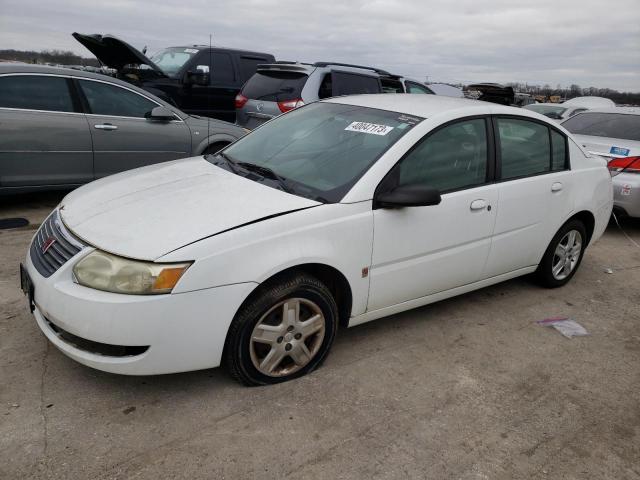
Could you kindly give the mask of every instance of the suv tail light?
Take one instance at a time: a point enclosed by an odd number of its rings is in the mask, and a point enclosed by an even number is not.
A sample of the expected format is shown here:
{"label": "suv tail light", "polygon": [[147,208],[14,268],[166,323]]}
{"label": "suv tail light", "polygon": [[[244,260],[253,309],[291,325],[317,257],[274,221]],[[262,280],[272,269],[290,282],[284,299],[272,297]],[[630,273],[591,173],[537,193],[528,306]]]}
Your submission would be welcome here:
{"label": "suv tail light", "polygon": [[635,156],[633,157],[617,158],[610,161],[607,166],[611,173],[620,173],[624,171],[626,173],[635,173],[640,174],[640,156]]}
{"label": "suv tail light", "polygon": [[235,98],[235,108],[238,109],[242,108],[247,102],[249,99],[240,93],[238,93]]}
{"label": "suv tail light", "polygon": [[304,105],[304,101],[301,99],[294,99],[292,100],[282,101],[278,102],[278,106],[281,112],[284,113]]}

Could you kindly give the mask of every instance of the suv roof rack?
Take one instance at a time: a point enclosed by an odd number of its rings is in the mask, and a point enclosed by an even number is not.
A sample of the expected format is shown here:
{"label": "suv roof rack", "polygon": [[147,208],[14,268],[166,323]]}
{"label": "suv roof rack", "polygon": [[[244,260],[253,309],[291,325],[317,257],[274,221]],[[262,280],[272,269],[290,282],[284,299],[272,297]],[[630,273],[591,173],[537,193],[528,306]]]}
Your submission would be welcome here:
{"label": "suv roof rack", "polygon": [[326,67],[331,65],[335,66],[339,66],[357,68],[363,69],[370,70],[382,75],[386,75],[390,76],[393,75],[384,70],[373,67],[360,65],[343,63],[333,62],[317,62],[312,65],[318,67]]}

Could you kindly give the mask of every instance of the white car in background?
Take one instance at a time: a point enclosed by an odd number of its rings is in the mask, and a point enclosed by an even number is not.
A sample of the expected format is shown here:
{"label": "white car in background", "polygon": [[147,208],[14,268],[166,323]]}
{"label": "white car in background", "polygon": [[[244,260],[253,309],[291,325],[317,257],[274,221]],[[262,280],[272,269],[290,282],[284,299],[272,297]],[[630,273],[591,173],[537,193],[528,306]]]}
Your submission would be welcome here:
{"label": "white car in background", "polygon": [[562,122],[571,117],[579,113],[595,108],[610,108],[615,107],[615,103],[611,100],[603,97],[583,96],[585,97],[575,97],[560,104],[556,103],[541,103],[525,105],[524,108],[546,116],[557,122]]}
{"label": "white car in background", "polygon": [[614,211],[634,217],[640,217],[640,108],[634,107],[618,107],[605,109],[594,109],[576,116],[564,122],[562,126],[574,134],[575,139],[590,153],[601,156],[608,161],[608,165],[613,177],[614,197]]}
{"label": "white car in background", "polygon": [[612,208],[611,178],[603,160],[588,156],[565,129],[532,112],[489,103],[431,95],[388,94],[338,97],[303,106],[270,121],[217,154],[171,162],[108,177],[69,193],[36,233],[22,269],[22,285],[40,329],[57,348],[80,363],[109,372],[136,375],[169,373],[216,367],[223,361],[234,377],[249,385],[276,383],[301,376],[316,368],[328,354],[339,326],[353,326],[533,272],[545,287],[562,287],[576,273],[587,246],[597,240],[605,230]]}

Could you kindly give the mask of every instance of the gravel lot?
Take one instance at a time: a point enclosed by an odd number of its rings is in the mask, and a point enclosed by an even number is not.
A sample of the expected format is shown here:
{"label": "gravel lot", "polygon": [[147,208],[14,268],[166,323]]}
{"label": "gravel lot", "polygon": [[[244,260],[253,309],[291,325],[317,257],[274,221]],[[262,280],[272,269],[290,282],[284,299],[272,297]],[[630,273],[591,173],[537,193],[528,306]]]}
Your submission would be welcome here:
{"label": "gravel lot", "polygon": [[[18,284],[18,267],[36,227],[64,195],[57,193],[0,199],[0,217],[25,216],[32,224],[22,229],[0,231],[0,479],[36,478],[121,479],[139,478],[296,479],[382,478],[476,479],[640,479],[640,251],[612,224],[602,239],[588,249],[580,270],[566,288],[543,290],[526,279],[518,279],[341,332],[325,365],[308,377],[277,386],[248,389],[233,382],[222,369],[155,377],[126,377],[99,372],[77,364],[49,346],[30,315]],[[571,316],[587,328],[592,335],[568,340],[553,329],[535,325],[536,320],[557,315]],[[622,226],[640,244],[640,222],[628,220]]]}

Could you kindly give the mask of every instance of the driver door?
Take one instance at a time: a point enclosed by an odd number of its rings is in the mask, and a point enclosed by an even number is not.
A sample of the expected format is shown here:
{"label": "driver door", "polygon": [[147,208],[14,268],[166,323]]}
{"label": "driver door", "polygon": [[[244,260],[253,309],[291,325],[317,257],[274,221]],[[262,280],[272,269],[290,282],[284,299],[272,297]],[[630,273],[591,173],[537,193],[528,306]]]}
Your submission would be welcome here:
{"label": "driver door", "polygon": [[489,254],[496,217],[498,190],[497,185],[489,183],[493,176],[493,148],[490,142],[488,119],[475,117],[461,120],[441,127],[425,136],[391,171],[383,181],[396,185],[420,184],[438,189],[442,198],[440,205],[374,210],[374,240],[370,278],[370,289],[368,312],[433,294],[480,280]]}

